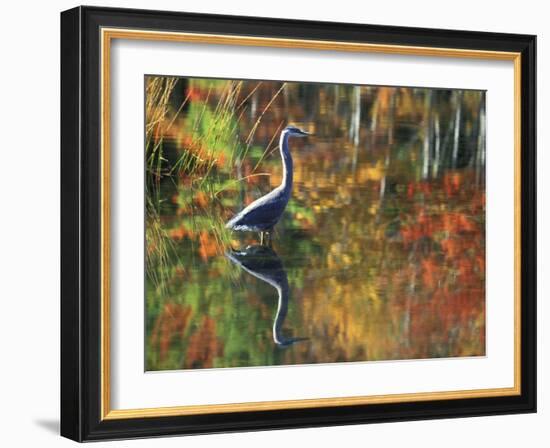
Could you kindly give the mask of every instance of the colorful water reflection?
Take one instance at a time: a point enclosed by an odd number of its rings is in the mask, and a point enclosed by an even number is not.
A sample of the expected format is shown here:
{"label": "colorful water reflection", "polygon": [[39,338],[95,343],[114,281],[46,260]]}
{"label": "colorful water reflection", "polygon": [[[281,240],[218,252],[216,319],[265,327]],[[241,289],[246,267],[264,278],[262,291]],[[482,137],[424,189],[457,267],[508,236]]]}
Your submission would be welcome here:
{"label": "colorful water reflection", "polygon": [[[485,355],[485,92],[320,84],[148,77],[146,81],[147,207],[146,370],[237,367],[472,356]],[[235,212],[281,183],[281,164],[277,148],[279,131],[290,122],[315,132],[311,139],[291,141],[295,172],[293,196],[274,236],[272,249],[258,248],[258,236],[251,233],[230,233],[222,226]]]}

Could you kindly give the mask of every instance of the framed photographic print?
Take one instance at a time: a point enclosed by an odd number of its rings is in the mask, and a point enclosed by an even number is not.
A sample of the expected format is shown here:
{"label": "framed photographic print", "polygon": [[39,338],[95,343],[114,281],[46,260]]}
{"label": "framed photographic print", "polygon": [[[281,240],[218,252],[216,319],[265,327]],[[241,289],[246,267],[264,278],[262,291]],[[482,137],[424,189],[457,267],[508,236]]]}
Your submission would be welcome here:
{"label": "framed photographic print", "polygon": [[536,411],[536,345],[535,36],[85,7],[61,13],[62,324],[61,434],[78,441],[532,412]]}

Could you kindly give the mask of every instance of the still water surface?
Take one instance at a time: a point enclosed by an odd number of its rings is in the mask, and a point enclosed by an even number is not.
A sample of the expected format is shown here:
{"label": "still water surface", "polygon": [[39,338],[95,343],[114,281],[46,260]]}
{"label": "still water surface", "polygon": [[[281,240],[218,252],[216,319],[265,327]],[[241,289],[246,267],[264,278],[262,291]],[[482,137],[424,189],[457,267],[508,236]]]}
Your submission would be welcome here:
{"label": "still water surface", "polygon": [[[245,82],[177,79],[166,102],[165,115],[156,126],[148,114],[151,135],[148,151],[156,145],[163,150],[162,167],[148,170],[148,194],[157,217],[147,219],[146,370],[261,366],[468,356],[485,354],[485,279],[484,92],[397,88],[344,86],[252,81]],[[224,232],[223,223],[242,208],[280,183],[282,175],[277,143],[279,130],[290,122],[316,132],[312,138],[290,140],[295,169],[293,196],[275,231],[271,248],[260,247],[257,234]],[[181,163],[181,154],[193,155],[194,164]]]}

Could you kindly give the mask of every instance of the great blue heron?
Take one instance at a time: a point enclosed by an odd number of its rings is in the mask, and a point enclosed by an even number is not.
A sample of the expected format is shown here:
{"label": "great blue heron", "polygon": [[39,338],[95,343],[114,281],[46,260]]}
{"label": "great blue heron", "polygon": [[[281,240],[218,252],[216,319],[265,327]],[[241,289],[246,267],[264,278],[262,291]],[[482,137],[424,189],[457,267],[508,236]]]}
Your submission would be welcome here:
{"label": "great blue heron", "polygon": [[283,176],[281,184],[269,193],[261,197],[250,204],[230,220],[226,224],[226,228],[239,231],[251,231],[260,232],[260,243],[263,244],[265,233],[269,233],[281,217],[291,196],[293,180],[293,163],[289,148],[289,143],[288,141],[291,136],[297,136],[302,137],[310,134],[294,126],[287,126],[281,133],[279,146],[283,167]]}
{"label": "great blue heron", "polygon": [[273,339],[276,345],[280,347],[286,347],[292,345],[297,342],[306,340],[309,338],[295,337],[284,337],[282,330],[283,324],[287,314],[290,291],[287,275],[281,260],[273,249],[262,245],[249,246],[243,250],[226,252],[226,257],[231,261],[253,276],[275,288],[278,294],[278,303],[272,329]]}

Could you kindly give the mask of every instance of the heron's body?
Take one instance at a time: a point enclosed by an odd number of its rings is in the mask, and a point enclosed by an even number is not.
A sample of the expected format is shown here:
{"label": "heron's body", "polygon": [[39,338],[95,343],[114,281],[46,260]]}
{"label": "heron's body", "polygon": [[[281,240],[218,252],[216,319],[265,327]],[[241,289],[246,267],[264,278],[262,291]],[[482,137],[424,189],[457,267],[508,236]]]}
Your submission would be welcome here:
{"label": "heron's body", "polygon": [[291,191],[285,192],[279,186],[269,193],[253,202],[244,209],[229,221],[227,222],[226,227],[237,231],[249,231],[264,232],[272,230],[281,217],[291,196]]}
{"label": "heron's body", "polygon": [[286,127],[281,134],[279,147],[283,166],[283,178],[281,184],[269,193],[251,203],[229,221],[226,223],[226,228],[238,231],[254,231],[263,233],[271,231],[275,225],[280,219],[287,205],[292,193],[293,175],[293,163],[288,141],[290,136],[304,136],[308,134],[294,127]]}

